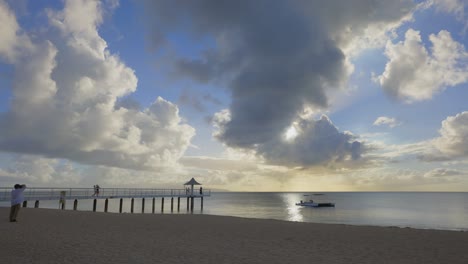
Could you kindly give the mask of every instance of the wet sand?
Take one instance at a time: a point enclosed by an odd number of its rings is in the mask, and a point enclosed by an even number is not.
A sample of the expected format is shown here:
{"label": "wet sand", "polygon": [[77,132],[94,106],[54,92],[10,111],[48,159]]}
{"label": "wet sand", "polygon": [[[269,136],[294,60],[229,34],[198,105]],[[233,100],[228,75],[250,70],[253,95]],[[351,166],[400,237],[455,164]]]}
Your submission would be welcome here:
{"label": "wet sand", "polygon": [[234,263],[238,264],[247,263],[360,263],[413,263],[421,264],[439,263],[455,264],[468,263],[468,232],[458,231],[424,230],[405,228],[357,226],[290,222],[274,220],[251,219],[219,216],[174,214],[125,214],[26,208],[21,208],[17,223],[8,222],[9,208],[0,208],[1,219],[0,224],[0,250],[2,263],[94,263]]}

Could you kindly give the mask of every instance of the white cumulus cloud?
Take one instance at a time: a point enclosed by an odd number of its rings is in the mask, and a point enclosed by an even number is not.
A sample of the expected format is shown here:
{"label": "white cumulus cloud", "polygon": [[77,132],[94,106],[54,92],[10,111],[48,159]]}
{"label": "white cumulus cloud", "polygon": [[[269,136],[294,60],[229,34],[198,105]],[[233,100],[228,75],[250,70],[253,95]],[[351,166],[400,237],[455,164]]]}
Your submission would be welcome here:
{"label": "white cumulus cloud", "polygon": [[373,124],[375,126],[387,126],[391,128],[401,125],[401,123],[394,118],[387,117],[385,116],[381,116],[376,119]]}
{"label": "white cumulus cloud", "polygon": [[409,28],[405,35],[405,40],[394,44],[389,42],[386,47],[385,53],[389,60],[386,65],[385,70],[378,78],[380,84],[386,93],[393,97],[407,102],[411,102],[431,99],[433,95],[449,87],[464,83],[468,81],[468,54],[462,44],[457,42],[453,39],[448,31],[442,30],[437,35],[431,34],[429,39],[433,47],[429,50],[424,46],[419,32]]}
{"label": "white cumulus cloud", "polygon": [[16,20],[15,14],[12,11],[4,1],[0,0],[0,25],[2,25],[0,28],[0,59],[2,58],[8,61],[13,62],[19,54],[21,50],[30,47],[31,44],[29,39],[21,30]]}
{"label": "white cumulus cloud", "polygon": [[15,17],[4,2],[0,3],[0,20],[14,26],[10,29],[2,29],[1,34],[7,36],[10,42],[0,44],[0,58],[14,66],[15,71],[11,89],[11,104],[8,110],[0,116],[0,151],[42,155],[53,158],[63,158],[83,163],[142,170],[149,170],[172,165],[183,155],[195,133],[193,128],[183,123],[176,105],[159,97],[147,108],[142,110],[126,108],[118,104],[119,99],[136,91],[137,87],[137,78],[133,70],[127,66],[119,57],[108,50],[106,41],[99,35],[98,28],[102,21],[105,8],[101,2],[92,0],[64,1],[64,9],[59,11],[48,10],[49,27],[37,32],[28,50],[24,49],[21,53],[13,52],[20,45],[10,31],[14,31],[16,35],[29,40],[33,38],[17,33],[22,32]]}
{"label": "white cumulus cloud", "polygon": [[454,116],[447,117],[442,123],[441,129],[439,130],[440,136],[434,139],[430,142],[431,146],[431,149],[426,151],[422,156],[423,160],[432,161],[447,160],[461,158],[468,158],[468,111],[464,111]]}

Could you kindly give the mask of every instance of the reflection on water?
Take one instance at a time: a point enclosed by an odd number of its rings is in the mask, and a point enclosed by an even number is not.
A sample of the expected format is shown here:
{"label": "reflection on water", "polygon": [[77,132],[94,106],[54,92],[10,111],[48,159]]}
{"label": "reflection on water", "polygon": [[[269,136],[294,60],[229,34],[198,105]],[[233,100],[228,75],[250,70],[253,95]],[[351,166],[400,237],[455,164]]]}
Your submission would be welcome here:
{"label": "reflection on water", "polygon": [[303,216],[301,212],[301,207],[294,204],[298,202],[297,194],[285,193],[281,195],[282,199],[283,197],[284,205],[288,214],[288,216],[287,220],[290,221],[294,221],[303,222]]}

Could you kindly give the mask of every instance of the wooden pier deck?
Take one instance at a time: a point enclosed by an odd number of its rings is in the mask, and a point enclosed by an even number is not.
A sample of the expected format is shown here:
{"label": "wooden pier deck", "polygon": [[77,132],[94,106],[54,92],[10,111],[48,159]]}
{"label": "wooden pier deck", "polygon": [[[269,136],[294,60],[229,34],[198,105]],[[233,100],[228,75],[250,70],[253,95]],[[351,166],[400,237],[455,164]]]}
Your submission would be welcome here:
{"label": "wooden pier deck", "polygon": [[[171,198],[171,212],[174,207],[174,198],[177,198],[177,209],[180,210],[180,198],[187,198],[187,210],[191,209],[193,211],[195,199],[199,198],[201,202],[201,208],[203,208],[203,198],[211,196],[211,190],[183,189],[160,189],[138,188],[99,188],[99,193],[96,193],[95,188],[28,188],[24,192],[24,198],[23,207],[27,207],[28,201],[35,201],[34,207],[39,207],[40,200],[54,200],[61,201],[64,209],[65,201],[70,200],[74,200],[74,209],[75,211],[79,200],[89,199],[94,200],[93,207],[93,211],[96,211],[96,200],[101,199],[105,199],[105,205],[104,210],[107,212],[108,199],[120,199],[120,212],[122,212],[122,207],[123,199],[131,199],[131,210],[133,213],[134,198],[142,198],[142,207],[144,211],[145,198],[152,198],[153,206],[152,205],[153,214],[155,209],[155,198],[162,198],[161,210],[164,210],[164,198]],[[4,187],[0,187],[0,202],[10,201],[12,188]]]}

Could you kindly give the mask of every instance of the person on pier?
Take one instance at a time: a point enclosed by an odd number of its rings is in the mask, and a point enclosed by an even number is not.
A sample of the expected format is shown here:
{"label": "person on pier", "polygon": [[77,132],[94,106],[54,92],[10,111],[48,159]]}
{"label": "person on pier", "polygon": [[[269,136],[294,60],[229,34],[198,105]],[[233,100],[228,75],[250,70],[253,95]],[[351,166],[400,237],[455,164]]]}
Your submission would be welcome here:
{"label": "person on pier", "polygon": [[99,196],[100,188],[100,186],[99,185],[95,185],[93,186],[94,190],[94,194],[91,196]]}
{"label": "person on pier", "polygon": [[14,184],[14,188],[11,192],[11,205],[10,216],[9,218],[10,222],[17,222],[17,220],[16,219],[21,206],[21,202],[22,204],[24,200],[24,196],[23,193],[26,188],[26,185]]}

